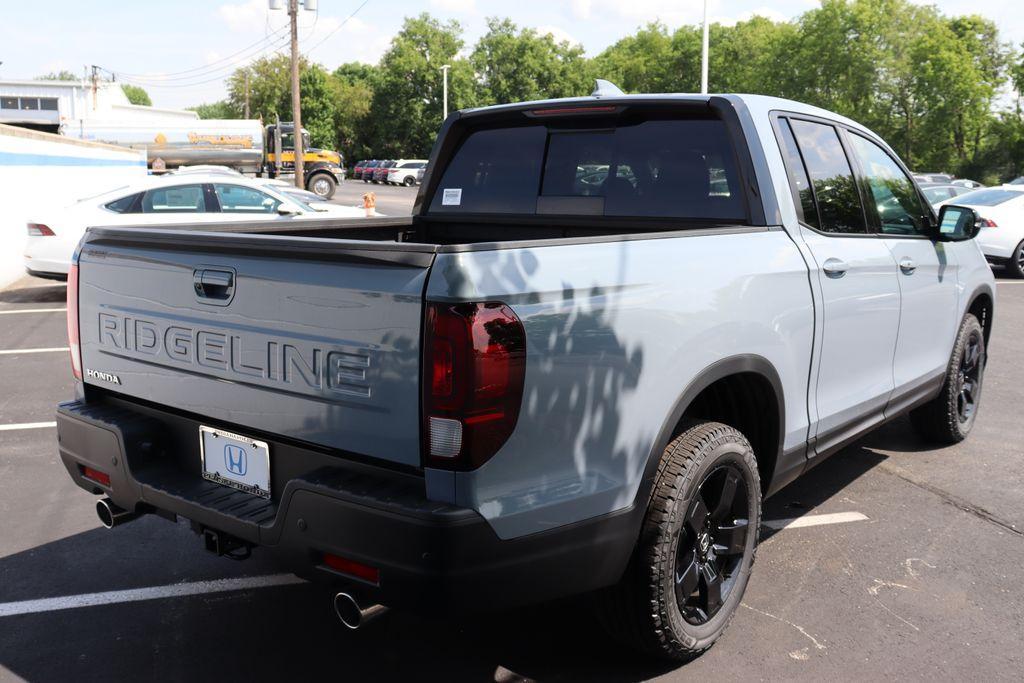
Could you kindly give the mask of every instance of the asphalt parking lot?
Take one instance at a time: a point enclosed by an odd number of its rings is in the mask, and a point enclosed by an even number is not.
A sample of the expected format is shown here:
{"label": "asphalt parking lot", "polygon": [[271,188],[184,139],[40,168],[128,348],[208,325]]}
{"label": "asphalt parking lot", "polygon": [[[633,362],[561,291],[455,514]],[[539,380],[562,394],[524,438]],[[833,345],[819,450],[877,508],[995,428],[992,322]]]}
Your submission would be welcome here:
{"label": "asphalt parking lot", "polygon": [[[207,554],[187,526],[149,517],[107,532],[95,518],[95,498],[71,484],[56,453],[53,406],[70,395],[72,382],[66,347],[63,285],[27,279],[0,293],[0,561],[0,679],[53,680],[282,680],[315,673],[340,680],[516,680],[765,679],[1019,679],[1024,666],[1024,451],[1020,435],[1024,390],[1024,282],[1001,280],[984,397],[975,431],[964,445],[936,450],[923,446],[900,420],[841,452],[768,501],[757,564],[741,609],[724,637],[705,656],[683,667],[648,662],[620,650],[576,603],[569,603],[457,622],[436,621],[390,611],[357,633],[347,632],[331,617],[326,593],[310,585],[290,581],[258,549],[250,561],[234,562]],[[408,188],[374,188],[387,197],[413,196]]]}
{"label": "asphalt parking lot", "polygon": [[367,192],[373,192],[376,196],[376,204],[378,213],[390,216],[410,215],[419,187],[392,186],[380,184],[365,183],[360,180],[346,179],[337,189],[331,202],[351,206],[363,206],[362,195]]}

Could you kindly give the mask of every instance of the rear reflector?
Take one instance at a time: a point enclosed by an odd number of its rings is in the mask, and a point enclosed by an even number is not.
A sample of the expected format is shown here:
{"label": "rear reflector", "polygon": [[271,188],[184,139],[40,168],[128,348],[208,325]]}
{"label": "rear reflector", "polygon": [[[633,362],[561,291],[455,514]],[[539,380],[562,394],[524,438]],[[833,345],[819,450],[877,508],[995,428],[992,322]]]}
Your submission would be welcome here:
{"label": "rear reflector", "polygon": [[43,224],[29,223],[27,225],[28,236],[55,236],[54,232],[47,226]]}
{"label": "rear reflector", "polygon": [[349,559],[334,555],[325,553],[323,557],[323,563],[327,566],[339,572],[374,584],[379,585],[380,574],[379,569]]}
{"label": "rear reflector", "polygon": [[78,301],[79,265],[75,263],[70,266],[67,283],[67,328],[72,369],[74,377],[79,380],[83,379],[82,371],[79,326]]}
{"label": "rear reflector", "polygon": [[107,487],[110,487],[110,477],[105,473],[87,466],[82,465],[80,467],[83,477]]}

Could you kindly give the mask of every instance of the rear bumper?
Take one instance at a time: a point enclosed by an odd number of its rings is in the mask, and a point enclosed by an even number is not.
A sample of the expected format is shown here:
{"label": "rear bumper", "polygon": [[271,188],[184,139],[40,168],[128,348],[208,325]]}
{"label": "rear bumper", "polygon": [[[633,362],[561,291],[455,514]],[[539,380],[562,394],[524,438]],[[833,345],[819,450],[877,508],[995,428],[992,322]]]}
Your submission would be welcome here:
{"label": "rear bumper", "polygon": [[[455,613],[517,606],[589,591],[615,583],[625,570],[638,529],[632,509],[514,540],[501,540],[476,511],[427,500],[422,477],[353,462],[339,456],[267,438],[271,445],[273,498],[268,501],[208,482],[199,476],[198,420],[117,399],[106,398],[96,402],[73,401],[59,406],[57,415],[60,456],[72,479],[89,492],[106,495],[126,510],[181,516],[193,522],[193,528],[220,531],[271,551],[283,566],[301,577],[357,592],[366,600],[408,609]],[[378,568],[381,578],[377,585],[336,572],[322,564],[325,552]],[[85,465],[110,475],[110,486],[104,486],[82,476]]]}

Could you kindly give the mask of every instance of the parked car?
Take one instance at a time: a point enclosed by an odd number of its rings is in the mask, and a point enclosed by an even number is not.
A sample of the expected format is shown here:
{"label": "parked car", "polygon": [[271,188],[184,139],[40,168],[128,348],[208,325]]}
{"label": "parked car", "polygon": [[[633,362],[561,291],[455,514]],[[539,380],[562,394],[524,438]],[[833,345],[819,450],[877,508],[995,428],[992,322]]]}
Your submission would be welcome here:
{"label": "parked car", "polygon": [[1010,185],[1024,185],[1024,176],[1022,176],[1012,180],[1005,184]]}
{"label": "parked car", "polygon": [[373,183],[377,184],[384,183],[391,168],[395,167],[396,161],[392,160],[385,160],[375,168],[372,180]]}
{"label": "parked car", "polygon": [[966,193],[945,202],[969,207],[977,211],[981,218],[981,229],[976,241],[989,262],[995,265],[1004,267],[1004,272],[1013,277],[1024,278],[1024,185],[1008,185],[986,188]]}
{"label": "parked car", "polygon": [[928,202],[934,206],[944,201],[971,191],[968,187],[961,185],[938,183],[918,183]]}
{"label": "parked car", "polygon": [[427,162],[426,160],[404,160],[396,160],[394,167],[390,168],[387,173],[386,182],[392,185],[403,185],[411,187],[417,184],[417,171],[425,167]]}
{"label": "parked car", "polygon": [[966,179],[955,179],[951,181],[951,185],[957,185],[965,187],[969,189],[978,189],[986,187],[983,183],[977,181]]}
{"label": "parked car", "polygon": [[182,166],[166,173],[176,175],[193,175],[197,174],[202,175],[225,175],[237,177],[248,177],[236,169],[223,165],[201,164],[200,165]]}
{"label": "parked car", "polygon": [[332,217],[347,218],[366,217],[362,209],[326,203],[317,195],[279,181],[249,178],[223,173],[176,172],[165,176],[153,176],[136,185],[128,186],[79,201],[66,208],[40,210],[27,225],[28,237],[24,253],[24,265],[29,274],[54,279],[66,279],[75,249],[87,227],[107,225],[163,225],[194,222],[203,224],[244,220],[289,222],[303,219]]}
{"label": "parked car", "polygon": [[354,179],[361,179],[362,175],[363,167],[366,163],[366,160],[360,160],[354,165],[352,169],[351,176]]}
{"label": "parked car", "polygon": [[371,160],[366,162],[362,168],[361,180],[365,182],[370,182],[377,167],[381,162],[380,160]]}
{"label": "parked car", "polygon": [[[935,215],[893,150],[866,128],[837,114],[796,102],[760,96],[625,95],[603,82],[592,97],[496,106],[450,115],[431,159],[433,182],[407,218],[334,221],[292,234],[194,231],[106,228],[87,232],[68,282],[68,317],[75,398],[58,407],[56,448],[72,480],[99,498],[96,513],[112,529],[145,514],[187,518],[208,551],[238,559],[260,545],[297,574],[332,588],[334,612],[351,629],[361,625],[363,606],[378,603],[437,614],[495,609],[590,593],[614,634],[660,657],[693,658],[716,642],[741,604],[758,542],[762,500],[873,428],[906,413],[922,438],[947,445],[967,438],[978,414],[996,293],[993,275],[973,239],[977,232],[977,212],[948,204]],[[133,555],[104,556],[104,571],[130,574]],[[600,187],[577,182],[584,167],[608,167]],[[892,197],[900,210],[876,211]]]}
{"label": "parked car", "polygon": [[942,173],[931,173],[920,172],[913,174],[913,177],[920,182],[945,183],[951,183],[954,179],[953,175]]}

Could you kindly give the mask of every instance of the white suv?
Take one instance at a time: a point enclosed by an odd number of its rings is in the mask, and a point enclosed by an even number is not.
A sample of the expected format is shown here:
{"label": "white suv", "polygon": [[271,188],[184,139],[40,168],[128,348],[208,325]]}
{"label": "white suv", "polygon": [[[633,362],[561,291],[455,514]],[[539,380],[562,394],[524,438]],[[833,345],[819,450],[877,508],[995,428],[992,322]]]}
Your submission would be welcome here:
{"label": "white suv", "polygon": [[397,160],[394,167],[389,170],[385,180],[387,184],[397,185],[401,184],[410,187],[416,185],[417,181],[417,171],[426,166],[428,160],[404,160]]}

